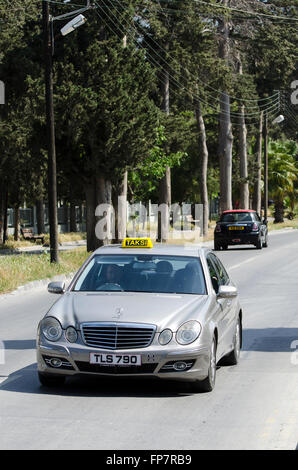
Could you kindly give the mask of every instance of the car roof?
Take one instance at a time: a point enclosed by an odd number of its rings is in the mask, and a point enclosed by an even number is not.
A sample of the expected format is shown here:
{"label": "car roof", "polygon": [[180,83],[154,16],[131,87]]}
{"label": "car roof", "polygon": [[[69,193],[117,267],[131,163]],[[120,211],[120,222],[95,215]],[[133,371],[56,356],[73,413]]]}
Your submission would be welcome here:
{"label": "car roof", "polygon": [[133,255],[142,254],[178,256],[194,256],[198,257],[206,255],[206,252],[211,250],[209,248],[200,246],[196,244],[190,245],[178,245],[156,244],[153,245],[153,248],[124,248],[119,244],[113,245],[106,245],[99,248],[93,254],[113,254],[113,255],[117,254],[121,255],[124,254],[128,255],[129,254]]}
{"label": "car roof", "polygon": [[228,213],[235,213],[240,212],[238,213],[245,212],[250,212],[254,213],[257,211],[248,209],[247,210],[243,209],[235,209],[231,210],[223,211],[223,214]]}

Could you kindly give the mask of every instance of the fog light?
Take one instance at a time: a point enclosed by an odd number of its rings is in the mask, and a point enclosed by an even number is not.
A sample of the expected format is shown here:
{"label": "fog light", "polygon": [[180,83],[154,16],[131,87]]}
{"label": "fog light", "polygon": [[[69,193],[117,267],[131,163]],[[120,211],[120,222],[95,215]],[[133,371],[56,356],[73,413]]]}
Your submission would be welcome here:
{"label": "fog light", "polygon": [[58,358],[53,358],[50,361],[49,360],[50,364],[52,367],[57,368],[61,367],[62,363],[62,361]]}
{"label": "fog light", "polygon": [[178,371],[182,371],[186,369],[187,368],[187,364],[184,362],[179,361],[181,362],[176,362],[173,366],[174,369]]}

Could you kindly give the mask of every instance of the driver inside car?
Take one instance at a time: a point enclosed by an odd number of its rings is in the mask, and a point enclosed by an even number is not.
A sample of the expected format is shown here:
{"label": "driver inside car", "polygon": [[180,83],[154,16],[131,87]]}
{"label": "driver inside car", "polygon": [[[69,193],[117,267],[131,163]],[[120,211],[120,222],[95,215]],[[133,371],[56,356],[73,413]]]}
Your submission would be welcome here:
{"label": "driver inside car", "polygon": [[104,290],[123,289],[121,285],[122,274],[122,270],[121,269],[118,265],[114,264],[110,264],[108,265],[107,265],[105,274],[104,278],[101,283],[97,286],[96,290]]}

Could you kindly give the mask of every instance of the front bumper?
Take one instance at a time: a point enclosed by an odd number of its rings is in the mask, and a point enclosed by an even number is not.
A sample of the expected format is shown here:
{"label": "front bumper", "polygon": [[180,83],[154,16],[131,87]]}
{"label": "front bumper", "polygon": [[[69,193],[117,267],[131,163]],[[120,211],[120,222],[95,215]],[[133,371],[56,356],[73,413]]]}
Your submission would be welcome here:
{"label": "front bumper", "polygon": [[[66,376],[87,375],[99,376],[152,377],[163,379],[167,379],[187,381],[202,380],[207,377],[209,365],[209,347],[201,345],[197,347],[190,345],[187,347],[173,347],[169,348],[152,345],[144,349],[124,350],[111,350],[92,348],[79,344],[61,344],[44,341],[37,344],[37,357],[38,371],[43,374],[60,375]],[[141,354],[141,366],[122,366],[90,364],[89,357],[92,352],[107,354],[107,353],[120,354]],[[173,365],[178,362],[184,362],[188,367],[184,370],[174,370]],[[53,367],[50,362],[52,358],[56,358],[60,359],[62,363],[60,367]]]}

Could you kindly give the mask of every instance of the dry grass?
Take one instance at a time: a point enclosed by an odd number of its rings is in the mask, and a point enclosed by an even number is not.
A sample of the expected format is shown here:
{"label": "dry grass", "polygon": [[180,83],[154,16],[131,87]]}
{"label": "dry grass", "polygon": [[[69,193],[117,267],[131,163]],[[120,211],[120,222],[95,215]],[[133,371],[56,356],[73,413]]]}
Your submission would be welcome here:
{"label": "dry grass", "polygon": [[33,255],[19,254],[21,255],[0,256],[0,293],[6,293],[16,289],[17,287],[32,281],[37,280],[50,278],[56,275],[72,273],[77,270],[88,256],[85,248],[79,248],[75,250],[64,252],[60,252],[60,264],[51,264],[49,254]]}
{"label": "dry grass", "polygon": [[282,223],[275,223],[270,221],[268,225],[269,230],[278,230],[288,228],[298,229],[298,217],[294,217],[296,218],[293,220],[284,219],[284,222]]}
{"label": "dry grass", "polygon": [[[14,241],[13,236],[9,236],[5,244],[0,244],[0,249],[10,250],[14,251],[19,249],[19,248],[39,246],[41,241],[35,242],[22,239],[18,241]],[[86,239],[86,232],[71,232],[69,233],[63,233],[58,235],[58,240],[60,244],[67,242],[72,242],[84,240]],[[44,238],[44,244],[49,247],[50,238],[50,234],[43,234]]]}

